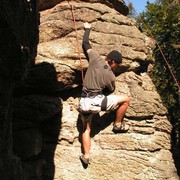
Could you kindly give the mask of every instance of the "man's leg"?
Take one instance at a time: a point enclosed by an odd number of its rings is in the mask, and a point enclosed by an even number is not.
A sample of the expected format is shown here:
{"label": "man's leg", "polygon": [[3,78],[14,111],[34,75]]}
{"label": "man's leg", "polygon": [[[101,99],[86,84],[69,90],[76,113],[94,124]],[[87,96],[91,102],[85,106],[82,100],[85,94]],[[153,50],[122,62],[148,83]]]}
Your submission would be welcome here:
{"label": "man's leg", "polygon": [[120,127],[124,116],[129,105],[130,101],[129,97],[125,95],[119,95],[118,97],[117,95],[118,101],[118,105],[119,105],[117,109],[116,114],[115,125],[118,127]]}
{"label": "man's leg", "polygon": [[90,137],[91,127],[91,121],[93,120],[88,121],[90,122],[83,122],[83,125],[84,129],[82,135],[82,144],[84,152],[84,156],[87,160],[89,158],[90,154],[91,139]]}

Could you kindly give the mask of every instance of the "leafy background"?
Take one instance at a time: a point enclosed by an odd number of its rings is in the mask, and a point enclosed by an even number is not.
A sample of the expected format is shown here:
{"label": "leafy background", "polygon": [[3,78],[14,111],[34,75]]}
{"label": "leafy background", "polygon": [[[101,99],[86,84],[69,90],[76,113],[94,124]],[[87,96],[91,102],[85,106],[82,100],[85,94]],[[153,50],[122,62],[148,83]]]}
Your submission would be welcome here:
{"label": "leafy background", "polygon": [[138,15],[132,4],[133,3],[129,3],[129,15],[137,20],[137,25],[139,29],[149,36],[153,37],[157,43],[157,45],[154,51],[154,56],[156,60],[153,66],[154,66],[153,70],[150,75],[156,87],[159,94],[160,94],[164,104],[168,110],[168,117],[170,121],[173,126],[172,137],[172,151],[175,159],[175,163],[179,174],[180,174],[179,166],[180,152],[180,88],[179,90],[180,84],[179,85],[180,77],[180,31],[179,33],[180,25],[180,0],[157,0],[153,3],[150,3],[150,1],[147,1],[146,9]]}

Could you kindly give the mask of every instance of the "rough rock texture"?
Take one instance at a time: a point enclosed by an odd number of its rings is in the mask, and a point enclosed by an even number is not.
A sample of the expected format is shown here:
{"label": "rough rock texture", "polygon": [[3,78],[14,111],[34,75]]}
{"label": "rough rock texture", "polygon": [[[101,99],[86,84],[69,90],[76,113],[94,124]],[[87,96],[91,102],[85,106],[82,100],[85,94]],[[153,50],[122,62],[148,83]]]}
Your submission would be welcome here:
{"label": "rough rock texture", "polygon": [[[78,2],[72,1],[40,0],[40,9],[44,9],[40,14],[39,38],[37,25],[39,18],[37,10],[37,1],[13,1],[3,0],[0,7],[1,37],[0,70],[0,115],[1,119],[0,160],[0,175],[2,180],[10,179],[27,180],[33,179],[40,180],[51,180],[55,179],[62,180],[72,179],[76,180],[83,179],[121,179],[125,180],[132,179],[170,179],[174,180],[179,179],[171,152],[171,125],[167,118],[167,112],[148,74],[152,67],[153,61],[152,52],[155,45],[152,40],[139,31],[134,20],[126,17],[127,9],[123,1],[88,1]],[[121,51],[123,56],[123,64],[119,66],[117,73],[116,89],[115,94],[126,93],[131,99],[131,103],[126,115],[125,120],[131,127],[128,133],[122,134],[114,134],[111,129],[115,116],[114,112],[107,114],[103,112],[94,116],[91,135],[92,140],[90,165],[85,169],[78,158],[81,153],[81,141],[82,123],[76,108],[82,85],[82,70],[79,58],[81,59],[84,74],[88,65],[81,48],[84,21],[92,22],[92,30],[90,36],[92,47],[98,50],[101,56],[105,57],[110,50],[117,49]],[[74,28],[72,9],[73,8],[75,17],[77,34]],[[39,39],[38,49],[36,48]]]}
{"label": "rough rock texture", "polygon": [[[97,0],[82,0],[81,2],[97,3],[101,3],[105,4],[110,7],[115,9],[117,11],[124,15],[127,15],[129,11],[123,0],[99,0],[101,1]],[[38,9],[43,10],[48,9],[53,7],[57,4],[61,2],[63,2],[63,0],[49,0],[51,1],[45,0],[39,0],[39,6],[40,8]],[[71,2],[72,4],[73,0]],[[78,2],[77,0],[76,2]]]}
{"label": "rough rock texture", "polygon": [[12,120],[13,104],[12,106],[13,98],[13,91],[16,86],[20,83],[25,76],[27,68],[34,63],[37,48],[38,36],[38,22],[39,18],[37,9],[36,2],[24,1],[18,0],[20,1],[1,0],[0,5],[0,179],[5,180],[19,180],[23,179],[23,172],[21,159],[13,153],[12,130]]}
{"label": "rough rock texture", "polygon": [[[60,96],[62,105],[62,117],[60,122],[59,133],[57,137],[52,135],[51,131],[47,130],[50,136],[45,136],[44,141],[52,143],[44,145],[43,152],[48,155],[45,160],[47,164],[45,166],[47,169],[45,177],[55,179],[178,179],[171,152],[171,125],[167,118],[167,112],[148,74],[154,61],[152,54],[154,44],[152,40],[140,32],[136,25],[134,20],[123,15],[106,5],[101,3],[69,2],[61,2],[54,7],[41,12],[40,25],[40,42],[38,46],[38,54],[35,63],[40,64],[44,62],[53,64],[57,73],[57,89],[55,92]],[[76,106],[78,102],[82,82],[81,75],[81,64],[85,73],[87,62],[81,48],[83,29],[83,21],[92,22],[92,30],[90,36],[90,40],[93,48],[98,50],[102,57],[105,57],[110,50],[117,49],[121,51],[123,56],[123,63],[117,72],[116,90],[114,94],[125,93],[131,98],[131,103],[126,115],[125,119],[131,127],[129,132],[124,134],[114,134],[112,131],[112,126],[115,115],[114,113],[107,114],[103,112],[94,116],[91,135],[92,136],[91,153],[91,163],[86,170],[82,165],[79,159],[81,152],[81,140],[80,135],[82,131],[82,124]],[[74,16],[76,21],[75,30],[73,21],[72,7],[74,11]],[[81,58],[82,64],[79,62]],[[51,142],[59,142],[54,144]]]}

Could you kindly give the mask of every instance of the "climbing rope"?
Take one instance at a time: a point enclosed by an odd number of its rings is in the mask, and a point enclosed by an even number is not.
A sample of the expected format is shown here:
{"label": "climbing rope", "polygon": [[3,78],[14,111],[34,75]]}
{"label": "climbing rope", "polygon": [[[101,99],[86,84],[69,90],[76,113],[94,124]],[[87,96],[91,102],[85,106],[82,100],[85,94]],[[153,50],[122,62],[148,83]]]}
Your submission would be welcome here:
{"label": "climbing rope", "polygon": [[81,54],[79,43],[79,40],[77,30],[76,19],[75,18],[74,9],[73,0],[71,0],[71,8],[73,20],[74,27],[76,34],[76,42],[78,51],[78,55],[79,57],[81,70],[82,80],[82,84],[84,84],[84,76],[82,63]]}
{"label": "climbing rope", "polygon": [[136,10],[131,2],[128,0],[128,3],[132,5],[132,7],[138,16],[139,20],[143,23],[148,32],[154,41],[157,45],[158,49],[159,49],[164,60],[173,78],[178,87],[178,88],[180,92],[180,87],[179,83],[176,78],[172,70],[171,69],[169,64],[165,56],[164,55],[164,54],[161,48],[157,42],[157,41],[153,35],[150,30],[145,23],[142,18]]}

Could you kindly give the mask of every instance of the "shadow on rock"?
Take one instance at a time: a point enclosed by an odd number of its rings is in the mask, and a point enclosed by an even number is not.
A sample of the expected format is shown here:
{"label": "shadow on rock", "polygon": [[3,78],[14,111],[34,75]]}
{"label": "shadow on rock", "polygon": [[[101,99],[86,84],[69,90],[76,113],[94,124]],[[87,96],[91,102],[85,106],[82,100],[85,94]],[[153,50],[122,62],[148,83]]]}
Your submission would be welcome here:
{"label": "shadow on rock", "polygon": [[56,71],[53,65],[47,63],[43,63],[34,66],[28,72],[27,76],[21,84],[17,84],[15,91],[14,89],[13,110],[13,151],[22,161],[24,176],[27,180],[32,178],[40,180],[54,180],[54,173],[55,169],[54,164],[54,155],[61,127],[62,106],[60,98],[55,95],[57,90],[57,84]]}
{"label": "shadow on rock", "polygon": [[[99,113],[93,115],[91,127],[91,132],[90,136],[91,138],[98,134],[101,131],[108,127],[115,119],[115,112],[109,112],[111,113],[106,113],[101,116],[100,115]],[[81,137],[84,130],[83,123],[81,119],[81,114],[79,114],[77,121],[77,127],[79,134],[79,141],[81,144],[81,151],[83,154],[82,141]]]}

